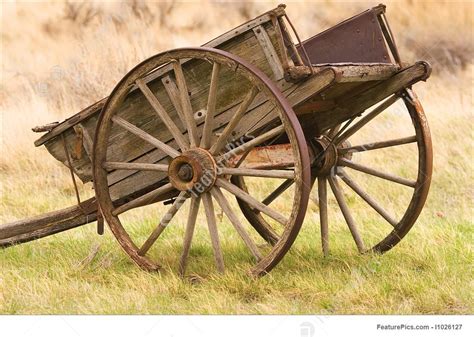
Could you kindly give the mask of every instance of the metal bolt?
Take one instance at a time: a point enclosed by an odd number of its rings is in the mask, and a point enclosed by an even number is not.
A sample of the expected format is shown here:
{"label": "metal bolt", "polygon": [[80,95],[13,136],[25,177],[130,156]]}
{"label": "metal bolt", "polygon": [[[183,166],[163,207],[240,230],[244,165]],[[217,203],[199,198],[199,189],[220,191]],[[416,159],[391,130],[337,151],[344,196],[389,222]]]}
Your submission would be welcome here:
{"label": "metal bolt", "polygon": [[188,164],[184,164],[179,168],[178,173],[178,177],[184,181],[188,182],[192,180],[193,176],[193,171],[192,167]]}

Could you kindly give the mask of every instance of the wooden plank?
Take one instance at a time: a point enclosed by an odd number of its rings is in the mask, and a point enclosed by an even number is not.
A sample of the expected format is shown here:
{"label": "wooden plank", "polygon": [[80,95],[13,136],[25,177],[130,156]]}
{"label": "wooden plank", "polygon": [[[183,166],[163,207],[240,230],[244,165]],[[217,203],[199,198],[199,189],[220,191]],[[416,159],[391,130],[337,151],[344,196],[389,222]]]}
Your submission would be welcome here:
{"label": "wooden plank", "polygon": [[159,164],[141,163],[133,162],[135,163],[109,162],[105,162],[102,167],[108,170],[132,170],[139,171],[137,170],[151,171],[168,172],[168,165]]}
{"label": "wooden plank", "polygon": [[336,64],[319,64],[313,67],[314,71],[319,71],[328,67],[332,68],[340,74],[338,82],[342,83],[349,82],[360,82],[385,80],[393,75],[400,70],[399,66],[394,64],[365,63],[340,63]]}
{"label": "wooden plank", "polygon": [[273,80],[281,80],[284,76],[284,71],[281,62],[275,49],[264,27],[260,25],[252,29],[262,49],[273,72]]}

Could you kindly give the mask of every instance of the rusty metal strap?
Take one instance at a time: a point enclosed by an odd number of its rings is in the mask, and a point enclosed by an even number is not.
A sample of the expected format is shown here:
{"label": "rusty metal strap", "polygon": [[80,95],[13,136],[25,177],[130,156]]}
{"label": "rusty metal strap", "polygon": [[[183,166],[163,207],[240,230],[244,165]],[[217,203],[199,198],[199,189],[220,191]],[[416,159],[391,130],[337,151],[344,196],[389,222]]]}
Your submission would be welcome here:
{"label": "rusty metal strap", "polygon": [[75,177],[71,159],[67,146],[64,134],[62,132],[61,137],[61,138],[65,154],[70,172],[72,179],[74,187],[77,200],[78,206],[81,210],[83,214],[87,214],[86,213],[81,204],[81,202],[77,184]]}
{"label": "rusty metal strap", "polygon": [[[279,47],[282,59],[282,65],[285,72],[285,78],[288,81],[298,81],[314,74],[314,70],[308,55],[293,25],[285,13],[281,18],[274,14],[270,16],[273,25],[276,31],[277,42]],[[285,17],[288,22],[289,23],[298,42],[302,48],[305,60],[304,62],[299,52],[292,41],[291,36],[286,27],[282,17]],[[291,49],[292,54],[291,59],[291,64],[287,52]],[[296,60],[293,59],[294,56]]]}
{"label": "rusty metal strap", "polygon": [[295,36],[300,47],[303,52],[308,67],[310,67],[311,74],[314,74],[314,70],[312,66],[311,61],[307,52],[299,37],[299,36],[294,26],[286,13],[284,16],[288,22]]}

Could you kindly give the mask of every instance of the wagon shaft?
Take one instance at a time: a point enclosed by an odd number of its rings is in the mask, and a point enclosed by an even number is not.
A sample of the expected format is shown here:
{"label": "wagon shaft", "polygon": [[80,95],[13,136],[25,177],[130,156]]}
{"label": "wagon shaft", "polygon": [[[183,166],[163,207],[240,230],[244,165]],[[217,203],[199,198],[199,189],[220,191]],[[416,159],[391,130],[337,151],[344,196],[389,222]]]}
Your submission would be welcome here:
{"label": "wagon shaft", "polygon": [[48,236],[93,222],[97,220],[97,204],[94,198],[82,202],[80,205],[70,207],[57,211],[50,212],[42,215],[5,224],[0,226],[0,247],[7,247],[12,245],[26,242]]}

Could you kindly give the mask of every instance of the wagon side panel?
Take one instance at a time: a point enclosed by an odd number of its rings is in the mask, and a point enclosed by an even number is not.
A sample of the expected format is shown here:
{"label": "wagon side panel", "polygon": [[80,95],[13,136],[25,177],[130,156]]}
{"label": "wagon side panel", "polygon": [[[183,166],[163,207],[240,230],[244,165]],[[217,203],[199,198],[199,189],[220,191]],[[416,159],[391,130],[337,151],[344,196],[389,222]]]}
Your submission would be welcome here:
{"label": "wagon side panel", "polygon": [[[249,61],[271,78],[278,81],[282,90],[292,86],[283,80],[283,71],[280,63],[281,51],[278,47],[277,32],[269,18],[264,22],[257,22],[247,30],[236,35],[219,41],[218,47]],[[74,171],[83,182],[92,181],[91,147],[100,107],[96,111],[63,132],[58,136],[45,143],[46,148],[59,161],[68,166],[67,154],[69,155]],[[164,155],[147,143],[118,129],[110,146],[110,160],[159,162],[164,160]],[[167,128],[161,123],[157,123],[153,109],[138,91],[134,91],[127,98],[120,113],[122,117],[153,135],[157,133],[165,134],[171,145],[177,147]],[[183,65],[194,112],[205,112],[209,87],[201,85],[210,77],[212,67],[204,62]],[[223,129],[230,118],[236,105],[241,102],[248,88],[243,87],[236,82],[231,73],[221,79],[227,83],[221,87],[217,104],[218,120],[217,128]],[[148,86],[179,126],[184,128],[173,100],[176,88],[176,82],[172,72],[158,71],[150,76]],[[151,182],[162,180],[165,176],[158,172],[140,172],[127,171],[123,172],[111,172],[110,181],[118,198],[130,193],[130,189],[140,189]],[[269,112],[269,106],[262,105],[246,118],[248,123],[253,123]],[[248,130],[237,130],[236,135]],[[263,103],[257,100],[258,104],[254,104],[251,108]],[[134,111],[140,111],[139,119]],[[63,135],[67,150],[64,148]]]}

